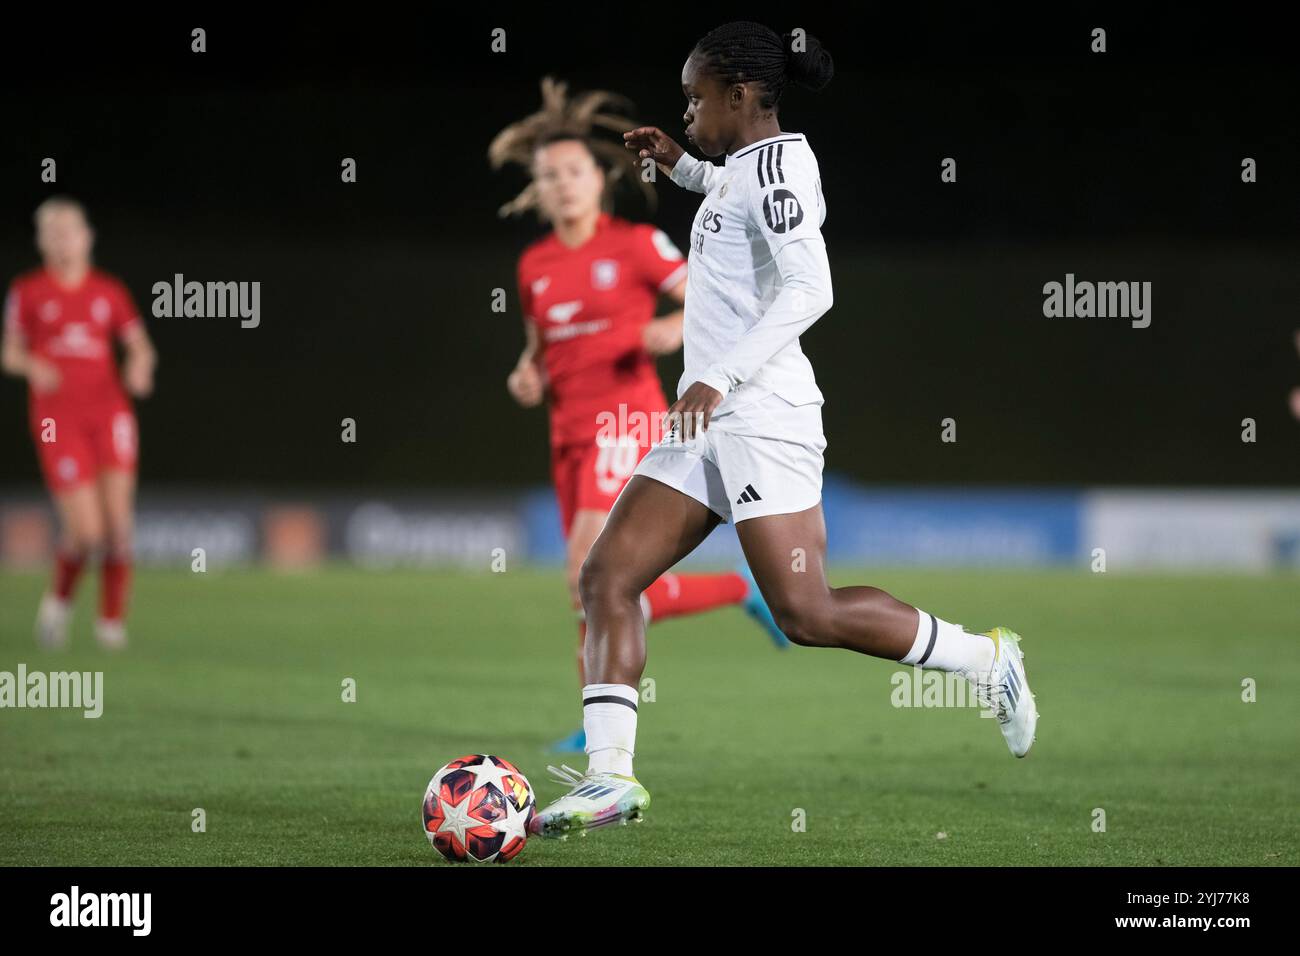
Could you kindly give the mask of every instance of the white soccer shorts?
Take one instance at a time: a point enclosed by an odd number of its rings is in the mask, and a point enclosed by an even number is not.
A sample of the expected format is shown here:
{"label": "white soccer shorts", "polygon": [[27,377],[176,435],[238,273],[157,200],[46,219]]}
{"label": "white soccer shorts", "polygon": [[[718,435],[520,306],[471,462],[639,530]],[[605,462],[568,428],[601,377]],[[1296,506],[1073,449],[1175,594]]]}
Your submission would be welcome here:
{"label": "white soccer shorts", "polygon": [[707,430],[684,443],[673,433],[654,446],[641,461],[634,473],[655,479],[701,502],[726,521],[737,522],[757,517],[803,511],[821,501],[823,454],[826,444],[822,426],[820,403],[794,405],[772,393],[764,398],[712,419]]}

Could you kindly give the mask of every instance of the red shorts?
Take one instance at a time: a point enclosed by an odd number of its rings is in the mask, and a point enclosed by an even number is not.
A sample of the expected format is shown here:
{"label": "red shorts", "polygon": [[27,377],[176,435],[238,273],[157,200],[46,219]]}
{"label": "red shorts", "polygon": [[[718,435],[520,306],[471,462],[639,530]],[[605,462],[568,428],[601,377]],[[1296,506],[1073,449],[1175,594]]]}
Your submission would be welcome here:
{"label": "red shorts", "polygon": [[619,444],[598,445],[594,437],[591,442],[552,447],[552,477],[560,509],[563,532],[568,536],[576,511],[588,509],[608,513],[639,462],[650,449],[649,443],[639,443],[633,439],[626,439]]}
{"label": "red shorts", "polygon": [[95,479],[101,471],[110,469],[135,472],[138,452],[138,438],[135,416],[129,404],[119,404],[67,411],[36,411],[31,418],[31,427],[38,457],[47,486],[52,493],[58,494]]}

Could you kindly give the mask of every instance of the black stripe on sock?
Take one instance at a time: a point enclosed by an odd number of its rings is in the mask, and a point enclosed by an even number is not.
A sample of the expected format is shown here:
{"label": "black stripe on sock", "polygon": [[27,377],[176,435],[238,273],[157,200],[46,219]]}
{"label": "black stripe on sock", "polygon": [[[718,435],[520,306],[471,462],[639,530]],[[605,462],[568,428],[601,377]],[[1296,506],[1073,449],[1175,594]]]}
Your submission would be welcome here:
{"label": "black stripe on sock", "polygon": [[937,638],[937,620],[932,614],[930,615],[932,624],[929,642],[926,650],[921,659],[918,661],[916,666],[923,666],[933,651]]}
{"label": "black stripe on sock", "polygon": [[590,704],[605,703],[615,703],[622,704],[636,711],[637,707],[636,703],[619,696],[613,695],[605,695],[583,699],[583,705],[584,707]]}

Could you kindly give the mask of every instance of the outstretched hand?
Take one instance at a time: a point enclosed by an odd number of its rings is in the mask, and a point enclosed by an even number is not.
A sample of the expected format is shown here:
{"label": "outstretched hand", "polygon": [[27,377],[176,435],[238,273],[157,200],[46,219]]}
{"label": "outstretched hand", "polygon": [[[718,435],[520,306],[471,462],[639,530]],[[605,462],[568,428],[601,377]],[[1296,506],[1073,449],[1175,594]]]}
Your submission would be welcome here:
{"label": "outstretched hand", "polygon": [[670,137],[657,127],[639,127],[623,134],[626,148],[637,151],[638,158],[642,159],[651,158],[664,173],[671,175],[672,170],[685,151]]}

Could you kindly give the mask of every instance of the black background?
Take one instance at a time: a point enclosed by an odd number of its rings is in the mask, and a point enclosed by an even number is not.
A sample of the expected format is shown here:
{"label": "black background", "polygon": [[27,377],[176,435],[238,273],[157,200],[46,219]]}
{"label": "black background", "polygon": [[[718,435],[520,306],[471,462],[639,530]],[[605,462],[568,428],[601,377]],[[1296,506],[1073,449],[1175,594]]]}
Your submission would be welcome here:
{"label": "black background", "polygon": [[[834,54],[837,76],[820,94],[792,87],[782,104],[782,128],[806,133],[821,165],[837,305],[803,339],[826,395],[827,467],[871,482],[1276,485],[1296,482],[1300,429],[1285,405],[1299,379],[1299,98],[1293,34],[1265,8],[1190,11],[1177,4],[1015,10],[988,8],[617,4],[452,13],[444,9],[285,14],[58,14],[11,22],[1,63],[5,147],[0,153],[0,271],[8,278],[35,265],[30,212],[53,191],[82,198],[98,231],[97,263],[126,280],[148,317],[152,284],[182,272],[188,279],[262,282],[262,327],[244,331],[235,319],[149,319],[161,356],[156,395],[141,407],[144,482],[227,488],[504,487],[546,480],[545,413],[516,409],[503,387],[522,340],[514,296],[515,258],[543,230],[532,216],[502,222],[495,210],[525,184],[522,171],[490,172],[485,147],[500,127],[537,108],[542,74],[629,95],[640,119],[681,138],[680,66],[697,37],[728,18],[758,19],[781,31],[802,25]],[[1080,279],[1153,282],[1153,325],[1137,330],[1121,319],[1044,319],[1041,286],[1070,272]],[[0,385],[0,487],[37,481],[21,382]],[[698,198],[662,181],[654,219],[684,249]],[[493,288],[507,288],[513,308],[504,316],[489,309]],[[1107,28],[1108,53],[1089,53],[1092,27]],[[40,183],[41,160],[58,160],[58,185]],[[957,158],[958,183],[940,183],[940,160]],[[958,443],[939,442],[941,418],[957,419]],[[341,158],[357,159],[358,183],[340,183]],[[190,53],[192,27],[206,27],[208,53]],[[357,419],[358,443],[339,441],[341,418]],[[1241,183],[1240,161],[1256,158],[1260,182]],[[490,52],[491,28],[507,29],[507,53]],[[671,395],[681,363],[677,357],[660,364]],[[1258,443],[1240,441],[1242,418],[1258,420]],[[640,220],[651,214],[632,196],[618,210]]]}

